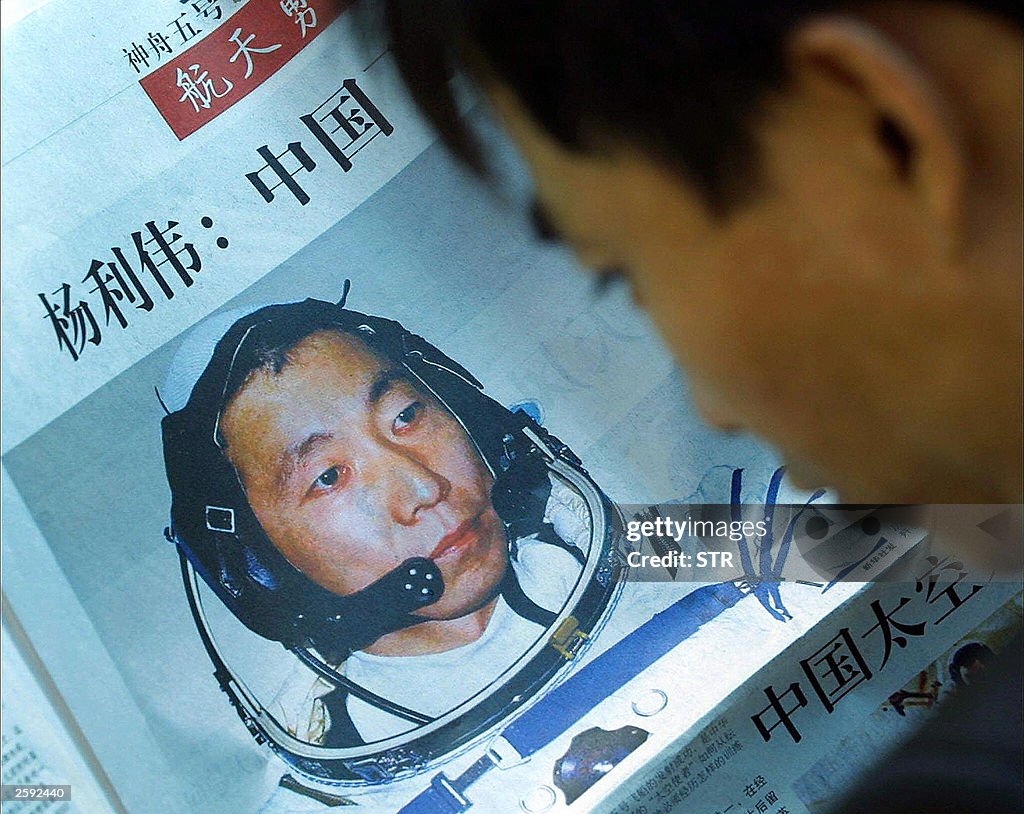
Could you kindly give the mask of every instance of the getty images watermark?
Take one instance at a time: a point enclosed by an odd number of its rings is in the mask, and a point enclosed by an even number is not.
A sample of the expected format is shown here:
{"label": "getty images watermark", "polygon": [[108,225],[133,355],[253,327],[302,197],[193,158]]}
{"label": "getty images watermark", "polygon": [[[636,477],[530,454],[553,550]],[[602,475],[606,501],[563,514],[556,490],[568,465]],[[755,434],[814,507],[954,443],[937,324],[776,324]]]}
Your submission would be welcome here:
{"label": "getty images watermark", "polygon": [[649,507],[648,511],[653,515],[654,519],[633,519],[626,523],[626,541],[630,543],[641,543],[646,539],[656,554],[645,554],[638,550],[630,550],[626,555],[627,565],[632,568],[652,567],[657,568],[732,568],[739,556],[739,551],[709,549],[697,550],[691,554],[685,553],[681,547],[682,540],[701,540],[716,539],[737,543],[750,540],[759,545],[768,537],[770,523],[764,519],[756,521],[695,520],[688,516],[683,521],[656,514],[654,507]]}
{"label": "getty images watermark", "polygon": [[1021,581],[1021,505],[890,506],[820,504],[810,500],[802,504],[701,504],[683,503],[619,505],[625,522],[619,550],[630,580],[652,582],[791,581],[827,589],[839,582],[912,581],[913,563],[930,556],[955,570],[969,569],[976,575],[981,562],[987,579]]}

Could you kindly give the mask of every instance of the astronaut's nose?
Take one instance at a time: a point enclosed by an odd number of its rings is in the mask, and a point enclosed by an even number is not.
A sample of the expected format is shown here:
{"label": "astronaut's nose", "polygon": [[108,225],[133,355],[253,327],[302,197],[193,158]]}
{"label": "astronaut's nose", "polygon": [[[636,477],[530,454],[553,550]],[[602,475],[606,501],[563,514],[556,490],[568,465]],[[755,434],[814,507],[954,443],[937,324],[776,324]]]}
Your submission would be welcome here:
{"label": "astronaut's nose", "polygon": [[424,512],[444,501],[451,490],[451,483],[427,464],[412,456],[399,453],[387,464],[392,518],[401,525],[413,525],[419,520]]}

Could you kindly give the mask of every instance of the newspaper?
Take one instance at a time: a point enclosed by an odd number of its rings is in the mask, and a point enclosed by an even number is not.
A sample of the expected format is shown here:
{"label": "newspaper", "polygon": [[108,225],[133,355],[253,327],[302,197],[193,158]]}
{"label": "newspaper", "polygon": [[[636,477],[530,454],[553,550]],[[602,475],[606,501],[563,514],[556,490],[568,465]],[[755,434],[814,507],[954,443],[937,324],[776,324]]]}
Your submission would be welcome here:
{"label": "newspaper", "polygon": [[[1020,591],[920,549],[927,525],[894,513],[832,508],[829,495],[794,492],[770,449],[705,429],[687,401],[687,383],[622,291],[597,297],[563,251],[537,245],[529,225],[530,185],[511,148],[470,96],[465,111],[486,139],[497,180],[487,187],[453,164],[406,98],[385,45],[361,39],[351,7],[312,0],[203,0],[123,5],[52,0],[5,29],[3,89],[3,531],[5,622],[38,657],[48,712],[36,723],[82,762],[70,804],[91,811],[289,812],[355,805],[370,811],[768,811],[818,811],[815,761],[906,682]],[[893,646],[887,620],[906,604],[900,621],[920,632]],[[904,581],[867,582],[899,564]],[[13,695],[18,717],[33,720],[30,702]],[[681,526],[704,511],[709,531]]]}

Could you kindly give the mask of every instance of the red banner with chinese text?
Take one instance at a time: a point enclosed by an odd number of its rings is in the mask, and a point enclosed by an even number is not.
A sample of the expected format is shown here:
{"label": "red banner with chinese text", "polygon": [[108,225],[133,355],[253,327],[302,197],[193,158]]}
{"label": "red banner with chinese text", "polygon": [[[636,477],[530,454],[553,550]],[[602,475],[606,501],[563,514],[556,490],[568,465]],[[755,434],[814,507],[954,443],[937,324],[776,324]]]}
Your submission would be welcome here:
{"label": "red banner with chinese text", "polygon": [[353,0],[250,0],[247,4],[194,46],[139,81],[141,85],[179,140],[187,137],[242,99],[274,74],[318,35],[351,4]]}

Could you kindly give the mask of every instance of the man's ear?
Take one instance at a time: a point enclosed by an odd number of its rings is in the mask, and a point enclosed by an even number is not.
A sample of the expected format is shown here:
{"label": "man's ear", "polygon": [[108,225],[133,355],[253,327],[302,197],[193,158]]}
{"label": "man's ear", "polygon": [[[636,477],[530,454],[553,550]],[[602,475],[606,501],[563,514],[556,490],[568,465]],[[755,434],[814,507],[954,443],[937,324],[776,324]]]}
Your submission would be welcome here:
{"label": "man's ear", "polygon": [[873,143],[888,162],[897,181],[915,195],[955,245],[960,241],[967,169],[961,133],[938,87],[930,80],[926,71],[904,49],[878,30],[849,16],[817,16],[797,25],[788,35],[786,53],[793,78],[844,84],[846,93],[856,94],[874,121]]}

